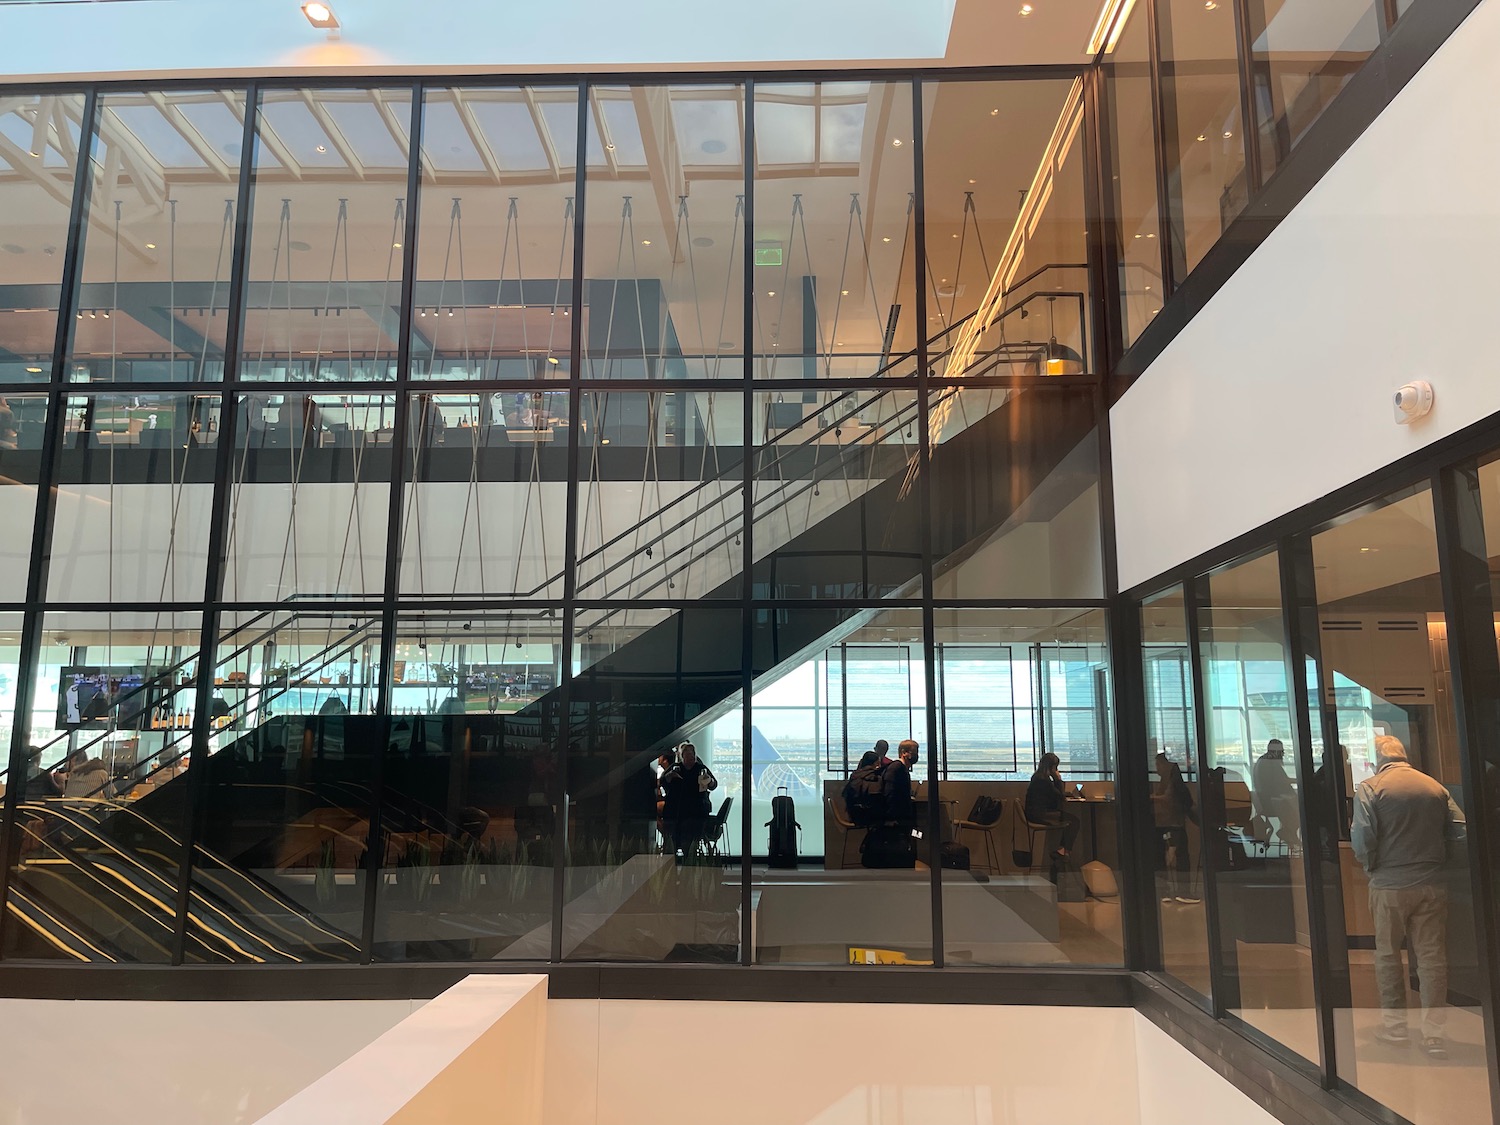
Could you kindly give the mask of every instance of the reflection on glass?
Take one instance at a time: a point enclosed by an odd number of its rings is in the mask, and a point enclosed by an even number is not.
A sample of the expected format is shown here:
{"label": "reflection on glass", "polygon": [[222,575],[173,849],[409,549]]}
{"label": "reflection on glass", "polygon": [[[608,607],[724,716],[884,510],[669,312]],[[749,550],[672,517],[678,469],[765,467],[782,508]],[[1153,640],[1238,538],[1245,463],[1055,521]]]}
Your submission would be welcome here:
{"label": "reflection on glass", "polygon": [[48,407],[46,395],[0,395],[0,526],[7,530],[0,540],[0,584],[16,593],[11,596],[18,600],[24,596],[31,551],[42,447]]}
{"label": "reflection on glass", "polygon": [[539,380],[567,377],[570,356],[574,203],[578,99],[575,87],[481,87],[427,90],[422,107],[422,177],[411,349],[414,378]]}
{"label": "reflection on glass", "polygon": [[561,611],[554,609],[455,617],[407,615],[400,618],[390,697],[393,721],[384,767],[380,869],[376,910],[376,955],[385,960],[549,959],[551,948],[552,859],[558,794],[555,696],[562,670]]}
{"label": "reflection on glass", "polygon": [[933,391],[930,417],[934,578],[936,596],[946,598],[977,597],[1097,598],[1104,594],[1099,503],[1099,451],[1091,391],[1050,384],[1029,389],[952,387]]}
{"label": "reflection on glass", "polygon": [[[161,612],[79,613],[53,610],[45,615],[24,778],[6,779],[20,789],[17,810],[18,855],[11,873],[11,918],[6,930],[5,956],[61,960],[165,963],[170,961],[177,922],[175,889],[184,855],[187,770],[201,625],[198,614]],[[210,923],[189,927],[188,954],[198,960],[227,960],[235,938]],[[201,900],[190,903],[190,918],[207,907]]]}
{"label": "reflection on glass", "polygon": [[174,90],[110,93],[99,98],[89,225],[85,228],[80,283],[69,351],[69,377],[75,381],[210,380],[223,378],[230,270],[245,107],[243,92]]}
{"label": "reflection on glass", "polygon": [[1178,586],[1142,606],[1141,621],[1147,738],[1144,766],[1151,779],[1152,841],[1157,859],[1155,884],[1163,969],[1207,999],[1210,994],[1209,939],[1203,897],[1203,791],[1199,781],[1194,697],[1191,677],[1189,643],[1182,588]]}
{"label": "reflection on glass", "polygon": [[1385,499],[1313,537],[1322,669],[1321,698],[1338,733],[1338,744],[1323,754],[1309,805],[1316,833],[1315,844],[1330,892],[1344,934],[1335,934],[1335,1029],[1341,1077],[1416,1125],[1480,1117],[1489,1111],[1480,979],[1463,813],[1449,803],[1473,799],[1463,791],[1431,492],[1425,487]]}
{"label": "reflection on glass", "polygon": [[5,254],[5,284],[0,287],[0,383],[46,382],[50,376],[56,339],[58,309],[84,102],[83,94],[64,92],[33,94],[11,92],[0,107],[0,248]]}
{"label": "reflection on glass", "polygon": [[[947,358],[964,324],[982,308],[996,272],[1008,272],[1000,317],[981,345],[996,366],[996,372],[972,365],[963,375],[1008,374],[1012,366],[1030,363],[1045,372],[1049,362],[1074,372],[1082,371],[1086,347],[1086,259],[1082,145],[1073,144],[1076,88],[1069,80],[1026,83],[927,83],[922,86],[922,107],[928,123],[922,139],[929,270],[927,281],[927,346],[934,371],[947,372]],[[1017,215],[1015,183],[1036,176],[1037,200]],[[1050,144],[1056,136],[1069,147],[1061,156]],[[1040,348],[1051,348],[1047,356],[1033,357]],[[1046,303],[1044,292],[1060,300]]]}
{"label": "reflection on glass", "polygon": [[583,448],[579,487],[578,596],[589,599],[637,597],[663,599],[739,598],[744,556],[740,544],[743,521],[743,395],[736,393],[591,392],[584,395],[580,439]]}
{"label": "reflection on glass", "polygon": [[1152,86],[1149,66],[1151,29],[1146,6],[1137,6],[1127,25],[1116,50],[1108,56],[1104,69],[1109,151],[1112,157],[1114,193],[1117,216],[1122,345],[1128,348],[1160,309],[1165,296],[1156,175]]}
{"label": "reflection on glass", "polygon": [[739,728],[714,721],[741,706],[741,613],[739,609],[643,610],[625,607],[581,611],[574,640],[575,673],[566,762],[569,843],[563,909],[563,959],[734,962],[740,957],[740,863],[728,850],[727,824],[734,811],[743,751]]}
{"label": "reflection on glass", "polygon": [[248,394],[239,398],[229,523],[225,596],[234,600],[273,600],[296,596],[375,596],[383,589],[395,406],[394,396],[290,394]]}
{"label": "reflection on glass", "polygon": [[915,483],[920,466],[916,391],[909,384],[874,390],[766,392],[753,395],[755,596],[794,598],[920,597],[922,583],[919,493]]}
{"label": "reflection on glass", "polygon": [[563,574],[567,461],[568,395],[561,390],[465,394],[420,394],[412,397],[406,458],[407,487],[401,537],[403,556],[401,582],[403,591],[426,597],[482,597],[501,592],[529,598],[560,594]]}
{"label": "reflection on glass", "polygon": [[69,395],[59,465],[52,561],[48,578],[48,597],[60,601],[197,601],[204,591],[220,409],[217,395],[154,394],[146,395]]}
{"label": "reflection on glass", "polygon": [[386,720],[373,716],[380,664],[379,619],[282,609],[226,613],[215,651],[212,753],[203,766],[204,835],[190,876],[194,893],[216,902],[215,923],[245,936],[227,959],[301,962],[358,960],[365,880],[364,858],[374,797],[369,785]]}
{"label": "reflection on glass", "polygon": [[[1087,345],[1085,216],[1079,87],[1069,80],[1020,82],[929,82],[924,84],[924,214],[929,261],[927,330],[930,363],[937,374],[1077,373],[1083,371]],[[991,320],[968,367],[950,367],[949,356],[968,320],[983,307]],[[986,299],[997,273],[1003,286],[997,307],[987,308]],[[1017,214],[1017,185],[1028,190]]]}
{"label": "reflection on glass", "polygon": [[1227,2],[1209,6],[1197,0],[1167,0],[1156,7],[1160,28],[1163,96],[1165,111],[1169,204],[1174,278],[1184,278],[1248,202],[1247,176],[1234,24],[1236,5]]}
{"label": "reflection on glass", "polygon": [[1369,0],[1330,4],[1323,0],[1286,0],[1279,4],[1252,4],[1247,6],[1255,66],[1257,124],[1263,176],[1268,176],[1279,166],[1346,83],[1378,47],[1381,39],[1381,6]]}
{"label": "reflection on glass", "polygon": [[914,375],[918,333],[929,330],[915,323],[915,274],[912,94],[910,85],[890,81],[756,85],[754,372],[756,378],[828,378]]}
{"label": "reflection on glass", "polygon": [[257,125],[241,377],[248,380],[384,380],[394,378],[402,270],[411,111],[410,89],[266,90],[261,95]]}
{"label": "reflection on glass", "polygon": [[[1122,954],[1114,770],[1108,731],[1108,680],[1104,617],[1100,610],[937,610],[935,641],[942,783],[938,810],[945,848],[956,853],[943,872],[945,964],[1121,964]],[[1055,855],[1076,834],[1067,857]],[[1030,852],[1028,863],[1017,863],[1016,851]]]}
{"label": "reflection on glass", "polygon": [[587,114],[587,197],[584,259],[583,377],[591,379],[742,378],[744,374],[743,307],[744,90],[736,84],[694,86],[592,86]]}
{"label": "reflection on glass", "polygon": [[[752,851],[756,901],[754,958],[757,963],[858,964],[932,963],[930,859],[935,841],[928,830],[930,786],[921,614],[917,610],[787,609],[757,608],[752,615],[755,686],[752,704],[751,794]],[[795,862],[777,854],[776,813],[785,797],[800,827]],[[882,754],[891,760],[877,775],[860,774],[874,792],[872,800],[848,802],[845,787],[862,767]]]}
{"label": "reflection on glass", "polygon": [[1202,782],[1204,829],[1214,853],[1221,950],[1225,979],[1215,982],[1215,994],[1226,1009],[1314,1063],[1318,1057],[1306,891],[1297,790],[1300,781],[1287,682],[1277,555],[1272,552],[1215,573],[1205,580],[1196,640],[1202,661],[1208,736],[1207,773]]}

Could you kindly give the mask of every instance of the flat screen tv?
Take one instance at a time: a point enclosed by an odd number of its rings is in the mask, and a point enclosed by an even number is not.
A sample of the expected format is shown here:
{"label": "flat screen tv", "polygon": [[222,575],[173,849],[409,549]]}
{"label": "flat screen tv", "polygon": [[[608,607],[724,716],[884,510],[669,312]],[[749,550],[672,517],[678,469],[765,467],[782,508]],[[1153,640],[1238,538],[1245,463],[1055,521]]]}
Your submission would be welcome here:
{"label": "flat screen tv", "polygon": [[58,729],[107,729],[111,724],[111,712],[117,729],[149,729],[151,708],[159,692],[153,688],[141,689],[156,672],[141,666],[76,665],[62,667],[59,682]]}

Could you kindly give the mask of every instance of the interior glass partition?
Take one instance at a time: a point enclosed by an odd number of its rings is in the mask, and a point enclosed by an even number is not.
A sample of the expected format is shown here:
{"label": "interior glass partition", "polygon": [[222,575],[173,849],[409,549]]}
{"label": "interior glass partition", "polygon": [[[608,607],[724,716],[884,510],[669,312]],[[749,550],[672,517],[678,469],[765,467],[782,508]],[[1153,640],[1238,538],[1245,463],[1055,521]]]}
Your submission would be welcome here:
{"label": "interior glass partition", "polygon": [[[1316,853],[1335,874],[1328,881],[1344,940],[1330,949],[1339,1077],[1418,1125],[1486,1114],[1489,1097],[1481,984],[1469,866],[1473,847],[1466,821],[1474,800],[1463,784],[1431,490],[1423,486],[1383,498],[1312,536],[1321,657],[1319,698],[1338,743],[1324,748],[1307,804],[1316,819]],[[1417,823],[1401,817],[1415,800],[1426,810]]]}

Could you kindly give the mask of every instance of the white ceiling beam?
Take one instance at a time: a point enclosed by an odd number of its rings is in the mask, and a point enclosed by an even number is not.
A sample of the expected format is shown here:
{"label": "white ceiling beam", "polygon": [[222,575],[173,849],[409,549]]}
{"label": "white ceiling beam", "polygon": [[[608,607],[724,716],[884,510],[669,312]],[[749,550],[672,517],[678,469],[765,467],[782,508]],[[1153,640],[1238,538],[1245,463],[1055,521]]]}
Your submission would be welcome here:
{"label": "white ceiling beam", "polygon": [[302,90],[301,95],[302,99],[340,156],[356,179],[363,181],[367,178],[363,162],[327,112],[324,106],[316,100],[313,90]]}
{"label": "white ceiling beam", "polygon": [[147,93],[148,98],[193,149],[198,156],[221,181],[229,182],[237,178],[238,168],[232,170],[184,114],[176,104],[169,102],[164,94],[158,91]]}
{"label": "white ceiling beam", "polygon": [[460,89],[455,87],[450,90],[458,115],[488,172],[496,184],[503,183],[503,170],[470,105]]}
{"label": "white ceiling beam", "polygon": [[[35,183],[57,202],[67,207],[72,206],[71,176],[67,183],[61,182],[59,177],[48,171],[4,136],[0,134],[0,156],[11,163],[26,179]],[[155,257],[149,253],[137,239],[127,233],[122,232],[120,237],[121,245],[141,261],[149,263],[155,261]],[[89,207],[90,223],[113,235],[113,214],[103,215],[99,207]]]}
{"label": "white ceiling beam", "polygon": [[[257,133],[258,139],[281,165],[286,175],[293,180],[300,181],[304,178],[300,164],[293,156],[265,119],[262,117],[257,120]],[[245,109],[232,91],[224,90],[219,92],[221,98],[240,122],[244,122]],[[261,169],[255,169],[255,175],[259,178],[262,174]]]}
{"label": "white ceiling beam", "polygon": [[675,128],[669,89],[661,86],[637,87],[631,91],[646,154],[646,163],[662,222],[675,262],[684,260],[681,247],[676,245],[675,233],[678,198],[687,194],[688,188]]}
{"label": "white ceiling beam", "polygon": [[523,95],[534,126],[542,144],[554,180],[560,182],[563,176],[562,165],[557,149],[534,91],[529,86],[523,90]]}

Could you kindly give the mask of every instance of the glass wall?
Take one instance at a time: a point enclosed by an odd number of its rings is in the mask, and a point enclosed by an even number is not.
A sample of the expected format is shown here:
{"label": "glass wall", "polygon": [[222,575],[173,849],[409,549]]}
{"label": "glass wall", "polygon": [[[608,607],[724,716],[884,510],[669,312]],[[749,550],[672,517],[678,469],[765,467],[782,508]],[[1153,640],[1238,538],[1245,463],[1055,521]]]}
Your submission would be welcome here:
{"label": "glass wall", "polygon": [[[888,81],[313,84],[131,88],[21,102],[13,141],[46,145],[0,192],[57,242],[22,286],[37,331],[2,346],[38,370],[0,366],[0,503],[13,534],[0,543],[0,572],[14,591],[0,635],[0,699],[34,686],[32,713],[12,718],[14,887],[29,905],[0,922],[7,956],[166,963],[547,961],[1122,964],[1109,695],[1096,374],[1082,78]],[[1034,862],[1017,867],[1006,816],[1049,751],[1099,805],[1078,805],[1078,858],[1056,856],[1064,824],[1043,825]],[[849,810],[844,789],[878,739],[888,744],[870,808]],[[104,892],[103,848],[130,864],[142,893]],[[936,942],[931,920],[952,895],[948,939]],[[72,193],[75,152],[89,152],[89,183]],[[52,550],[34,559],[30,540],[39,516]]]}

